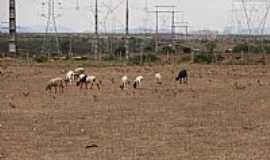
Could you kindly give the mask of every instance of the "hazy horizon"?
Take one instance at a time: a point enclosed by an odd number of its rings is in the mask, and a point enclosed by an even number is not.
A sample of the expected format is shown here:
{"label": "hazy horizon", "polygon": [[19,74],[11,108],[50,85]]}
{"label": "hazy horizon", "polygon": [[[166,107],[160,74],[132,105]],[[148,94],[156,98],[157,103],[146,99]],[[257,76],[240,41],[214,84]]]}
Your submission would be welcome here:
{"label": "hazy horizon", "polygon": [[[189,22],[190,28],[192,30],[199,30],[203,29],[216,30],[223,32],[224,28],[229,22],[231,6],[231,1],[222,0],[216,1],[204,0],[204,2],[192,0],[148,0],[148,10],[154,10],[154,5],[176,5],[178,10],[184,11],[184,18],[181,14],[176,16],[176,21],[179,22],[184,20]],[[84,31],[92,32],[94,29],[94,17],[93,12],[94,0],[86,1],[79,0],[80,10],[76,10],[76,0],[60,1],[55,0],[57,3],[61,1],[62,5],[56,5],[56,14],[61,14],[61,16],[57,18],[57,25],[65,28],[73,32],[86,32]],[[99,27],[100,25],[99,31],[108,32],[115,30],[123,29],[125,25],[125,0],[104,0],[99,2]],[[17,1],[17,25],[30,27],[35,26],[40,26],[45,28],[46,24],[46,18],[42,17],[41,14],[47,14],[47,9],[41,5],[46,0],[24,0],[24,2],[20,1]],[[130,29],[143,28],[155,29],[155,17],[153,13],[145,13],[146,0],[141,0],[135,1],[130,0]],[[0,22],[8,21],[8,0],[0,0]],[[160,29],[167,30],[170,28],[171,20],[170,14],[162,14],[159,19],[160,25]],[[109,11],[113,8],[117,8],[113,12]],[[64,9],[59,9],[61,7]]]}

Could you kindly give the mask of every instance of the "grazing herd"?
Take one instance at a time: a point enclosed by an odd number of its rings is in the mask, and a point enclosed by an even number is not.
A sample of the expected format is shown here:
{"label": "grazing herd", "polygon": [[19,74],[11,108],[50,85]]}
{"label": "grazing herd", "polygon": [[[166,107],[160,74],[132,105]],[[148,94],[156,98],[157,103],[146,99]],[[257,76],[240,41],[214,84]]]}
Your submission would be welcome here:
{"label": "grazing herd", "polygon": [[[55,91],[55,93],[60,92],[58,93],[63,93],[64,92],[64,88],[68,86],[69,85],[74,85],[74,84],[82,90],[84,86],[86,90],[87,89],[88,89],[89,84],[91,89],[96,85],[98,90],[100,90],[102,85],[102,81],[101,80],[97,80],[96,76],[92,75],[87,75],[84,68],[76,68],[73,72],[73,70],[68,71],[65,75],[64,78],[59,77],[51,79],[48,83],[46,87],[46,91],[48,91],[52,92],[53,88]],[[144,77],[140,75],[136,77],[134,81],[132,82],[126,75],[121,78],[121,83],[120,88],[123,90],[128,89],[128,86],[132,85],[134,89],[143,88]],[[181,83],[187,83],[188,79],[188,73],[186,69],[179,71],[178,75],[175,79],[175,80],[180,82]],[[156,72],[154,76],[155,83],[161,85],[162,83],[162,77],[161,73]]]}

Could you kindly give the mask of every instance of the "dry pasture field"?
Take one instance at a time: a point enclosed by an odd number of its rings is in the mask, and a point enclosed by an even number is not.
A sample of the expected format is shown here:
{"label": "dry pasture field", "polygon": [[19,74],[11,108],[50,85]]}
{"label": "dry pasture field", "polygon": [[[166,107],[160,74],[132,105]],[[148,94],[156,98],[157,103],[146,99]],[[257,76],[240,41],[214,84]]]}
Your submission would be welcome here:
{"label": "dry pasture field", "polygon": [[[126,67],[86,68],[87,72],[95,75],[103,81],[102,90],[98,92],[97,88],[80,90],[74,86],[66,87],[64,94],[50,95],[45,92],[45,85],[49,79],[63,74],[63,70],[69,68],[62,66],[39,66],[16,65],[6,68],[4,74],[0,75],[0,160],[104,160],[237,160],[270,160],[270,66],[262,66],[186,65],[190,75],[189,84],[178,84],[173,80],[180,66],[160,66]],[[144,88],[135,90],[131,88],[122,92],[119,87],[122,74],[133,78],[138,75],[145,76]],[[154,74],[158,70],[163,76],[163,84],[160,86],[154,83]]]}

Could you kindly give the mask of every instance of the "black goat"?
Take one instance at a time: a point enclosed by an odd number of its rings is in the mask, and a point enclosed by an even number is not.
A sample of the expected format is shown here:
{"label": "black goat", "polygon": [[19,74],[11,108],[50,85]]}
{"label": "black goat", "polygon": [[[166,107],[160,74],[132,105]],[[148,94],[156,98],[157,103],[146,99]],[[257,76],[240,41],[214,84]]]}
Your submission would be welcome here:
{"label": "black goat", "polygon": [[79,77],[79,79],[78,79],[76,84],[77,88],[79,85],[81,89],[83,84],[85,84],[86,87],[86,83],[87,75],[83,74],[82,73]]}
{"label": "black goat", "polygon": [[176,81],[180,81],[180,83],[185,82],[183,83],[187,83],[188,79],[188,75],[187,70],[183,69],[185,70],[182,70],[179,72],[177,78],[176,76]]}

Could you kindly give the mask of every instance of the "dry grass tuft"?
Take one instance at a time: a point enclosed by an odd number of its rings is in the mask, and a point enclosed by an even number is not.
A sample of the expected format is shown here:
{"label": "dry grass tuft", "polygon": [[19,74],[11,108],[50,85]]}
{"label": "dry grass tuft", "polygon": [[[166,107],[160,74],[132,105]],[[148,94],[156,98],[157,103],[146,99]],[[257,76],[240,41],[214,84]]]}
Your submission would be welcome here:
{"label": "dry grass tuft", "polygon": [[15,103],[10,101],[9,103],[9,107],[13,108],[14,109],[18,107],[14,104]]}
{"label": "dry grass tuft", "polygon": [[236,81],[233,85],[233,88],[238,90],[242,90],[246,89],[246,85],[245,87],[244,85],[237,82]]}
{"label": "dry grass tuft", "polygon": [[24,96],[24,97],[28,97],[30,95],[30,91],[26,90],[28,91],[24,91],[22,92]]}
{"label": "dry grass tuft", "polygon": [[93,95],[92,97],[94,102],[98,102],[98,98],[97,95]]}

